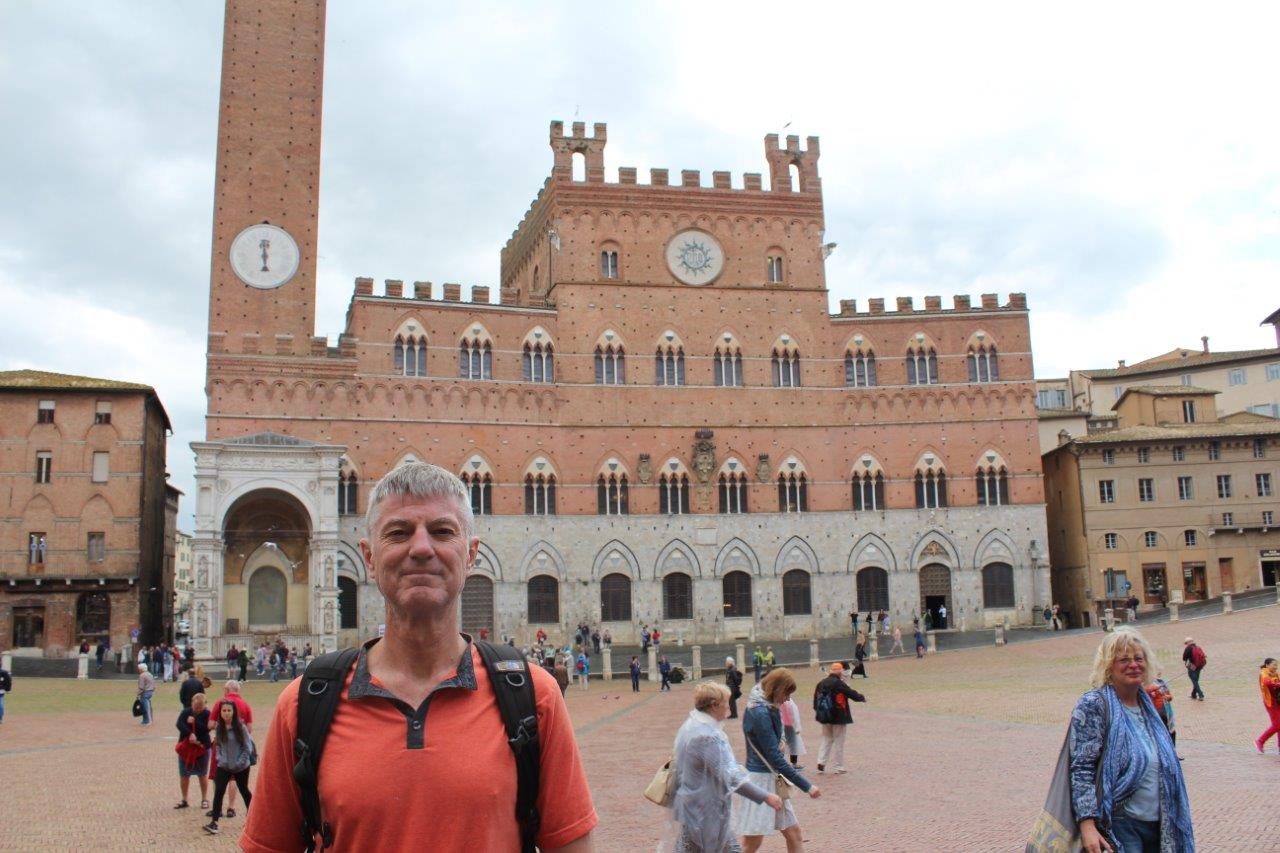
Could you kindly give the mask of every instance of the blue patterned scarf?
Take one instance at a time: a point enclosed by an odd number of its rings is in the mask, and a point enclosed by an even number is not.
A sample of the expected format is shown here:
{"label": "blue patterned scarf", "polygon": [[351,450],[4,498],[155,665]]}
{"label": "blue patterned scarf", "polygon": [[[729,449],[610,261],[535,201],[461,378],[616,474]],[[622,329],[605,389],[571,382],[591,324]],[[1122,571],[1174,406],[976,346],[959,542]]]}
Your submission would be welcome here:
{"label": "blue patterned scarf", "polygon": [[[1114,689],[1108,686],[1098,692],[1109,705],[1110,719],[1101,771],[1101,787],[1100,812],[1110,818],[1115,807],[1133,794],[1148,766],[1148,758],[1135,722],[1125,710]],[[1194,848],[1192,821],[1181,769],[1174,746],[1164,723],[1147,694],[1140,690],[1138,695],[1140,707],[1156,749],[1160,793],[1162,848],[1191,852]]]}

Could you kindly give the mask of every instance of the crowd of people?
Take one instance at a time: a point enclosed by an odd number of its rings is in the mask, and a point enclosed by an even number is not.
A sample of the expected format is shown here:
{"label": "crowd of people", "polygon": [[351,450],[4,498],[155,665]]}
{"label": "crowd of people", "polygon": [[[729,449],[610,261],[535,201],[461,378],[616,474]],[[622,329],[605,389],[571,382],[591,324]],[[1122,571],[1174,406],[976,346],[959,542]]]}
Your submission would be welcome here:
{"label": "crowd of people", "polygon": [[[176,720],[179,787],[181,798],[174,808],[180,810],[190,808],[190,782],[195,777],[200,791],[200,812],[210,820],[201,827],[206,834],[219,834],[219,820],[236,817],[236,792],[237,788],[247,813],[252,797],[249,785],[250,767],[257,762],[256,746],[252,738],[253,716],[252,708],[242,695],[240,681],[228,679],[222,687],[222,696],[209,707],[207,695],[212,683],[193,668],[188,670],[179,692],[179,701],[182,707]],[[210,779],[213,783],[212,804],[209,795]],[[143,670],[140,677],[151,675]]]}

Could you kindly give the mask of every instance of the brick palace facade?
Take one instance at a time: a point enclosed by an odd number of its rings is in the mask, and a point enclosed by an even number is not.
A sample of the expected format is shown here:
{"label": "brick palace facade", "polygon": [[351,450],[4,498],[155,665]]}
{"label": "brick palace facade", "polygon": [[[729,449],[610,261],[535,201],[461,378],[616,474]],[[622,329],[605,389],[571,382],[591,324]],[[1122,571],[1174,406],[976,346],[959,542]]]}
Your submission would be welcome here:
{"label": "brick palace facade", "polygon": [[377,632],[382,604],[358,553],[368,493],[381,474],[407,459],[428,460],[461,474],[471,489],[483,554],[463,595],[463,624],[526,641],[540,625],[557,638],[585,620],[630,639],[646,621],[687,640],[833,635],[847,630],[849,610],[886,609],[899,621],[945,604],[953,627],[1030,623],[1051,594],[1027,306],[1023,295],[941,298],[829,306],[818,138],[764,138],[768,182],[761,176],[651,170],[647,184],[630,167],[605,180],[606,125],[551,124],[552,171],[501,253],[498,290],[449,284],[357,278],[338,346],[315,334],[315,281],[324,36],[324,4],[294,20],[286,40],[259,27],[258,5],[227,3],[211,278],[207,378],[207,440],[193,445],[197,459],[192,628],[202,653],[273,633],[329,647]]}

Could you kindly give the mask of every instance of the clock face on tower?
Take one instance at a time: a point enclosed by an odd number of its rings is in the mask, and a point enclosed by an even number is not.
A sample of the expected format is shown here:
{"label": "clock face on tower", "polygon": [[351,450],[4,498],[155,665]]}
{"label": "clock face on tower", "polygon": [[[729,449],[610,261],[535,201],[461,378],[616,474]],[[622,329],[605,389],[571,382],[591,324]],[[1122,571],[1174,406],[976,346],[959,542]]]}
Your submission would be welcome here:
{"label": "clock face on tower", "polygon": [[250,226],[238,234],[231,244],[230,259],[233,270],[242,281],[255,288],[268,289],[280,287],[293,277],[299,267],[300,253],[295,240],[283,228],[265,223]]}
{"label": "clock face on tower", "polygon": [[722,247],[714,237],[703,231],[691,229],[677,233],[668,244],[665,252],[668,267],[677,280],[690,285],[705,285],[715,280],[723,269],[725,257]]}

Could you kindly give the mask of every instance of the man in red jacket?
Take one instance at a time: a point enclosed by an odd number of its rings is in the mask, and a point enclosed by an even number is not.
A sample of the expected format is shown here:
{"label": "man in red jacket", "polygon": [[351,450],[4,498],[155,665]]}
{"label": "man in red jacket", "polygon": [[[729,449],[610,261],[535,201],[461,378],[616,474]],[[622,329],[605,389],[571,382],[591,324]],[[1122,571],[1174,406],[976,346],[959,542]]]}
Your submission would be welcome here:
{"label": "man in red jacket", "polygon": [[830,666],[830,675],[819,682],[815,689],[813,704],[817,722],[821,725],[822,737],[817,759],[818,773],[824,773],[827,764],[831,763],[836,774],[846,773],[844,765],[844,744],[847,726],[853,722],[849,702],[865,702],[867,698],[843,682],[844,666],[838,662]]}

